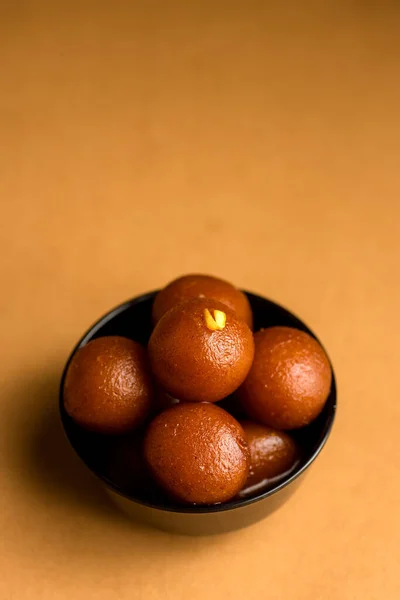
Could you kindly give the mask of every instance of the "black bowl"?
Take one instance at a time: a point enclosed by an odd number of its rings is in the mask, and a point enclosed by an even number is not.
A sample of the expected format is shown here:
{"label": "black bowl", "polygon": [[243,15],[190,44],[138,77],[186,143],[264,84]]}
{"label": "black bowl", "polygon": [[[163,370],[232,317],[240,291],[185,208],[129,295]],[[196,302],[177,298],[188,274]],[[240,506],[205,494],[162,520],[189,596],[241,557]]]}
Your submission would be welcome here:
{"label": "black bowl", "polygon": [[[301,449],[301,459],[294,469],[285,477],[251,497],[237,498],[223,504],[208,506],[182,506],[174,504],[158,489],[147,481],[143,470],[138,469],[135,486],[129,478],[124,478],[115,466],[110,468],[110,456],[118,457],[119,448],[124,447],[124,439],[90,433],[77,425],[66,413],[63,402],[63,389],[66,372],[72,357],[78,349],[97,337],[113,335],[125,336],[146,345],[152,331],[151,310],[156,292],[151,292],[129,301],[115,308],[95,323],[76,345],[64,369],[60,390],[60,415],[67,438],[78,455],[92,472],[100,479],[115,502],[126,512],[135,519],[165,530],[185,534],[198,535],[213,534],[241,528],[262,519],[282,504],[292,493],[327,441],[334,419],[336,407],[336,384],[333,372],[331,391],[323,410],[316,420],[308,426],[293,432]],[[254,316],[254,330],[277,325],[294,327],[314,335],[305,324],[287,310],[271,301],[247,292]]]}

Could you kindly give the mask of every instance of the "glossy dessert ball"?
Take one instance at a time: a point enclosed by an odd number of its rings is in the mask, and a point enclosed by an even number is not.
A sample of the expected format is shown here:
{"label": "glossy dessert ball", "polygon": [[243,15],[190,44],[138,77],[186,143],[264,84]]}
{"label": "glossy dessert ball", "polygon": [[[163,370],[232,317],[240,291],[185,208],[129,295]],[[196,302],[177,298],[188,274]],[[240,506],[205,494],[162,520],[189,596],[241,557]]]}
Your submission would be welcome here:
{"label": "glossy dessert ball", "polygon": [[252,328],[253,318],[250,304],[245,294],[228,282],[212,276],[197,274],[192,274],[181,277],[171,282],[157,294],[153,306],[153,322],[157,323],[166,312],[178,304],[194,298],[211,298],[222,303],[243,320]]}
{"label": "glossy dessert ball", "polygon": [[208,403],[181,403],[162,412],[151,422],[146,435],[144,445],[144,456],[155,479],[164,490],[178,502],[189,504],[214,504],[227,501],[236,495],[243,486],[247,478],[249,465],[249,453],[243,429],[237,421],[223,409]]}
{"label": "glossy dessert ball", "polygon": [[284,474],[291,470],[298,460],[298,451],[296,443],[288,434],[251,421],[245,420],[241,424],[245,433],[250,453],[250,465],[249,474],[244,489],[242,493],[250,492],[250,488],[263,484]]}
{"label": "glossy dessert ball", "polygon": [[254,354],[254,345],[253,334],[245,322],[239,319],[221,303],[208,299],[194,299],[174,307],[163,316],[154,329],[149,342],[148,349],[152,371],[161,387],[174,397],[184,401],[215,402],[229,395],[243,382],[250,369]]}
{"label": "glossy dessert ball", "polygon": [[252,367],[245,381],[238,392],[243,407],[250,417],[271,427],[279,429],[294,429],[307,425],[319,415],[329,395],[331,383],[331,368],[325,352],[316,340],[309,335],[299,330],[286,327],[272,327],[255,333],[255,355]]}
{"label": "glossy dessert ball", "polygon": [[102,433],[123,433],[136,427],[142,423],[150,412],[154,393],[145,349],[137,343],[124,337],[110,336],[95,339],[76,352],[72,359],[67,372],[64,387],[64,404],[66,412],[78,423],[85,428]]}

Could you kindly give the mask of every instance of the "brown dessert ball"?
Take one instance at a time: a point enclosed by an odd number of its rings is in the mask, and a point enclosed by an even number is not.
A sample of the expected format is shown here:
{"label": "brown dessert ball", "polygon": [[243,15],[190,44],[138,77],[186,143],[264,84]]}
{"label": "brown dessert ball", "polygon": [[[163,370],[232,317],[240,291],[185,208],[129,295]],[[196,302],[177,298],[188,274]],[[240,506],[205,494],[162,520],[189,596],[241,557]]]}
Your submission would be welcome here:
{"label": "brown dessert ball", "polygon": [[223,409],[208,403],[181,403],[170,408],[159,414],[151,423],[148,429],[144,444],[144,456],[155,479],[164,490],[177,501],[190,504],[214,504],[227,501],[234,497],[243,486],[247,478],[249,465],[249,453],[243,429],[237,421]]}
{"label": "brown dessert ball", "polygon": [[207,275],[195,274],[191,274],[178,278],[170,283],[158,293],[154,301],[153,308],[153,321],[155,325],[165,313],[176,305],[188,300],[195,298],[211,298],[224,304],[241,319],[245,321],[251,329],[252,328],[253,318],[251,307],[246,295],[230,283],[215,277]]}
{"label": "brown dessert ball", "polygon": [[237,389],[244,380],[250,369],[254,354],[254,344],[253,335],[246,323],[238,318],[221,303],[208,299],[195,299],[174,307],[163,316],[154,329],[149,342],[148,349],[152,371],[158,382],[170,395],[181,400],[192,401],[215,402],[225,397]]}
{"label": "brown dessert ball", "polygon": [[245,490],[258,484],[265,483],[270,480],[286,473],[293,468],[298,459],[298,449],[296,443],[288,434],[245,419],[241,424],[245,433],[250,453],[250,465],[249,474],[245,486]]}
{"label": "brown dessert ball", "polygon": [[331,383],[331,368],[325,352],[316,340],[309,335],[299,330],[286,327],[272,327],[255,333],[255,355],[252,367],[248,376],[238,392],[242,404],[248,415],[258,421],[278,429],[293,429],[307,425],[316,418],[321,411],[329,395]]}
{"label": "brown dessert ball", "polygon": [[96,338],[76,352],[68,368],[64,385],[64,405],[67,412],[75,421],[85,428],[102,433],[123,433],[132,429],[141,424],[150,412],[154,392],[145,349],[139,344],[127,338],[116,336]]}

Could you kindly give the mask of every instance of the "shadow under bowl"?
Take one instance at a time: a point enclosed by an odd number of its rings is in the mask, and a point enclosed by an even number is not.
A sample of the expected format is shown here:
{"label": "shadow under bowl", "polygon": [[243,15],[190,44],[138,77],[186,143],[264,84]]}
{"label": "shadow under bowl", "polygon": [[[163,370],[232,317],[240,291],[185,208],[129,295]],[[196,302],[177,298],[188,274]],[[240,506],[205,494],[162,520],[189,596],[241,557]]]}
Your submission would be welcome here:
{"label": "shadow under bowl", "polygon": [[[151,309],[156,292],[151,292],[124,303],[113,309],[95,323],[77,344],[67,362],[61,379],[59,408],[62,422],[67,438],[78,455],[86,465],[101,481],[116,504],[135,520],[172,532],[190,535],[210,535],[235,530],[250,525],[265,517],[285,502],[295,490],[307,471],[322,449],[330,434],[336,410],[336,384],[333,370],[330,394],[320,416],[308,426],[291,433],[299,444],[301,457],[293,470],[277,482],[250,497],[233,499],[223,504],[208,506],[180,506],[164,496],[160,489],[153,485],[140,464],[136,470],[136,482],[132,486],[132,478],[122,476],[117,464],[119,451],[122,464],[126,436],[102,436],[83,429],[72,420],[64,409],[63,394],[64,381],[69,364],[76,351],[93,339],[104,336],[117,335],[128,337],[144,345],[148,342],[152,330]],[[288,326],[302,330],[316,337],[304,323],[286,309],[271,301],[251,293],[246,293],[252,307],[254,318],[254,330],[274,326]],[[110,456],[117,460],[110,461]]]}

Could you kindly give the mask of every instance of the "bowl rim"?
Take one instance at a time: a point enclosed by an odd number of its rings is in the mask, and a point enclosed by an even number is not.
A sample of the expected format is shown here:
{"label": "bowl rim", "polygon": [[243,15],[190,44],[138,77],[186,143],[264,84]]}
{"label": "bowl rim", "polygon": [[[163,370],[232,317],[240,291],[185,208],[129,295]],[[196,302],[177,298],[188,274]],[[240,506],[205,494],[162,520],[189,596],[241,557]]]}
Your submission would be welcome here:
{"label": "bowl rim", "polygon": [[79,458],[89,470],[93,474],[108,488],[113,492],[130,501],[152,509],[167,512],[187,514],[205,514],[222,512],[242,508],[263,500],[277,493],[303,475],[318,456],[327,442],[334,423],[337,407],[337,390],[334,370],[328,354],[318,338],[308,326],[293,313],[279,303],[254,293],[242,290],[249,299],[265,302],[286,313],[301,325],[301,328],[314,337],[322,346],[328,358],[331,367],[332,375],[331,391],[328,397],[331,401],[329,414],[321,432],[321,439],[307,460],[298,467],[294,467],[292,471],[278,483],[265,491],[250,497],[234,498],[228,502],[212,505],[193,505],[187,506],[175,504],[156,504],[142,499],[121,489],[121,487],[91,466],[80,454],[69,434],[67,422],[71,419],[65,411],[63,399],[63,391],[66,374],[70,363],[77,350],[88,343],[99,330],[117,316],[135,305],[153,299],[159,290],[154,290],[132,298],[116,306],[104,314],[90,326],[75,345],[66,362],[62,372],[59,391],[59,410],[63,431],[69,443]]}

